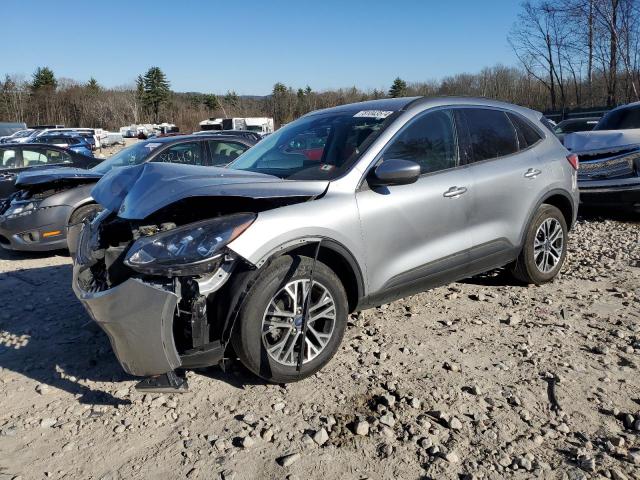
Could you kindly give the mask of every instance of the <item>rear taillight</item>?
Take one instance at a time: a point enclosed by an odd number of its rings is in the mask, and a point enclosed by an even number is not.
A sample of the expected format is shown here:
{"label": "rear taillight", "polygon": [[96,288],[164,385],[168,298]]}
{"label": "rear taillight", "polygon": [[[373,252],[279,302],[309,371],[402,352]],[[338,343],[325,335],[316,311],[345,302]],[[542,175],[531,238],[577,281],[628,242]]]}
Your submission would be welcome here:
{"label": "rear taillight", "polygon": [[577,154],[571,154],[566,157],[568,161],[574,169],[574,170],[578,170],[579,166],[579,158]]}

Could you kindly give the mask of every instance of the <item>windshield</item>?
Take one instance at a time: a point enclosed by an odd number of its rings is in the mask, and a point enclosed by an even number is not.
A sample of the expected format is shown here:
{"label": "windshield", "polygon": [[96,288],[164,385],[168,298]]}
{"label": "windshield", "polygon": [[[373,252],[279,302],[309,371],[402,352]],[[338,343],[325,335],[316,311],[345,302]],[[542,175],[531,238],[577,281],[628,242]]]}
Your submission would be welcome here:
{"label": "windshield", "polygon": [[33,133],[35,131],[31,130],[21,130],[11,135],[11,137],[16,138],[22,138],[27,137]]}
{"label": "windshield", "polygon": [[349,169],[378,134],[395,118],[390,111],[362,111],[357,113],[349,112],[318,114],[304,117],[285,126],[261,141],[231,164],[228,168],[268,174],[292,180],[329,180],[337,177]]}
{"label": "windshield", "polygon": [[163,144],[156,142],[140,142],[126,148],[115,154],[91,169],[93,171],[102,174],[106,173],[115,167],[120,167],[136,165],[144,162],[154,150]]}
{"label": "windshield", "polygon": [[603,117],[594,129],[595,130],[615,130],[636,129],[640,129],[640,106],[636,107],[630,108],[623,108],[609,112]]}

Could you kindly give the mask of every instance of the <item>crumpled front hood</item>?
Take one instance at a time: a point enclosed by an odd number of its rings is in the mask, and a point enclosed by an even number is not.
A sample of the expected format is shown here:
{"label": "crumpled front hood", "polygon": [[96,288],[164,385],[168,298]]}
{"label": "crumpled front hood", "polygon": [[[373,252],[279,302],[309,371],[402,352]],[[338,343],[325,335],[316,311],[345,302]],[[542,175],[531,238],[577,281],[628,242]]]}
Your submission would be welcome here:
{"label": "crumpled front hood", "polygon": [[92,197],[106,209],[118,212],[118,216],[127,219],[143,219],[160,209],[188,197],[234,196],[252,198],[312,197],[320,195],[327,189],[328,181],[287,181],[274,176],[224,168],[148,162],[140,165],[113,169],[100,180],[92,190]]}
{"label": "crumpled front hood", "polygon": [[103,175],[90,170],[78,168],[72,168],[62,167],[60,168],[54,168],[34,169],[22,172],[18,176],[15,185],[18,187],[22,187],[38,185],[42,185],[48,183],[54,183],[62,181],[68,181],[72,182],[77,181],[81,183],[87,180],[99,180]]}
{"label": "crumpled front hood", "polygon": [[564,143],[565,147],[575,153],[618,151],[627,148],[631,148],[640,144],[640,129],[630,129],[626,130],[604,130],[584,132],[579,132],[568,134],[564,137]]}

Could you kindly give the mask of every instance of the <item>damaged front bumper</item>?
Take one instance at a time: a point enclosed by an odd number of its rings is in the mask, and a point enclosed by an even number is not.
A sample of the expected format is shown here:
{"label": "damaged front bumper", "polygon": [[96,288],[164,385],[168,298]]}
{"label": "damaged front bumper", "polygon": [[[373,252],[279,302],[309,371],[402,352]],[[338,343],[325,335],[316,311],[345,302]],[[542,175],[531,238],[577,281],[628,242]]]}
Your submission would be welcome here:
{"label": "damaged front bumper", "polygon": [[148,377],[166,374],[178,368],[192,368],[216,365],[223,359],[226,342],[211,338],[218,323],[223,325],[228,318],[224,313],[216,317],[216,312],[208,310],[219,299],[218,295],[229,279],[237,261],[235,256],[226,255],[215,272],[197,277],[158,277],[133,274],[114,280],[116,274],[109,280],[113,268],[123,268],[120,264],[123,248],[92,250],[95,233],[93,229],[100,219],[95,222],[85,224],[78,235],[79,227],[70,228],[70,236],[76,238],[72,285],[74,292],[91,317],[107,334],[115,354],[123,369],[129,374]]}
{"label": "damaged front bumper", "polygon": [[93,293],[83,290],[80,286],[82,275],[87,273],[78,265],[74,265],[73,288],[77,296],[92,318],[107,334],[115,354],[124,370],[132,375],[145,376],[159,375],[174,370],[182,365],[174,340],[173,331],[173,320],[179,298],[175,292],[163,287],[150,284],[135,278],[130,278],[123,283],[108,290]]}

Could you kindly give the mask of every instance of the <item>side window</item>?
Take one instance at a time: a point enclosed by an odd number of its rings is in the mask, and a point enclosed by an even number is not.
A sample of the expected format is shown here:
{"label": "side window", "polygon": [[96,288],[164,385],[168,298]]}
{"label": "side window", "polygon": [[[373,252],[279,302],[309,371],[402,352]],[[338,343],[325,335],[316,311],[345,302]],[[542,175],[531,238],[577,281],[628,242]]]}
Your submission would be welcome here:
{"label": "side window", "polygon": [[504,111],[480,108],[471,108],[462,110],[466,121],[470,146],[471,161],[476,162],[488,159],[496,158],[518,152],[517,136],[514,128],[506,115]]}
{"label": "side window", "polygon": [[55,164],[72,163],[71,157],[69,153],[63,151],[53,150],[45,150],[44,155],[46,156],[48,164]]}
{"label": "side window", "polygon": [[537,132],[535,128],[529,124],[530,123],[516,114],[508,113],[508,115],[517,132],[519,147],[520,150],[527,148],[535,144],[542,139],[541,135]]}
{"label": "side window", "polygon": [[166,150],[160,153],[153,161],[155,162],[176,163],[194,165],[203,165],[203,158],[201,144],[200,142],[191,142],[189,143],[183,143],[171,146]]}
{"label": "side window", "polygon": [[22,152],[23,156],[23,163],[25,167],[29,167],[36,166],[45,165],[49,163],[47,157],[42,150],[34,150],[25,148]]}
{"label": "side window", "polygon": [[223,166],[229,164],[248,149],[248,146],[233,142],[225,142],[214,140],[209,140],[208,143],[211,155],[211,165],[216,166]]}
{"label": "side window", "polygon": [[446,111],[437,111],[424,114],[411,122],[392,142],[384,152],[384,159],[401,159],[414,161],[420,165],[422,173],[430,173],[455,167],[457,158],[456,139],[451,114]]}
{"label": "side window", "polygon": [[18,163],[18,159],[16,150],[2,149],[0,152],[0,168],[17,168],[19,167]]}

